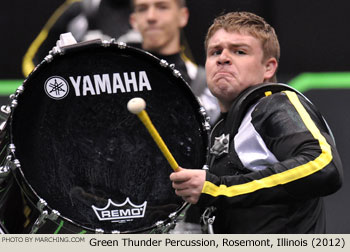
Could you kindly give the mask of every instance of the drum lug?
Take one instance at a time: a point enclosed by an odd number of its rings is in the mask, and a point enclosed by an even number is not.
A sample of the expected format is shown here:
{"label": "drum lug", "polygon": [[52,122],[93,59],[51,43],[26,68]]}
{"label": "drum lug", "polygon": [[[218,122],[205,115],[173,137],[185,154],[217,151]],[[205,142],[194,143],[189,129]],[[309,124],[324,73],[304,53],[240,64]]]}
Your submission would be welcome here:
{"label": "drum lug", "polygon": [[125,49],[127,45],[125,42],[118,42],[117,45],[118,48],[121,49]]}
{"label": "drum lug", "polygon": [[0,166],[0,178],[4,178],[5,177],[9,174],[10,170],[8,166],[6,165],[4,166]]}
{"label": "drum lug", "polygon": [[5,162],[3,166],[1,166],[0,171],[0,175],[1,173],[1,168],[3,168],[3,171],[10,170],[11,161],[12,157],[13,156],[9,155],[7,156],[6,157]]}
{"label": "drum lug", "polygon": [[48,55],[43,59],[48,63],[50,63],[53,59],[53,55],[49,54],[50,55]]}
{"label": "drum lug", "polygon": [[155,225],[157,230],[158,229],[159,229],[165,226],[164,223],[164,221],[158,221],[158,223],[157,221]]}
{"label": "drum lug", "polygon": [[95,233],[98,234],[103,234],[104,232],[104,230],[102,229],[95,229]]}
{"label": "drum lug", "polygon": [[13,144],[9,144],[8,148],[8,152],[10,155],[14,155],[15,151],[16,148],[14,144],[12,143]]}
{"label": "drum lug", "polygon": [[102,44],[103,47],[109,47],[111,43],[111,41],[106,40],[102,40],[101,44]]}
{"label": "drum lug", "polygon": [[11,108],[13,108],[17,107],[18,103],[19,102],[15,99],[13,100],[12,100],[11,104]]}
{"label": "drum lug", "polygon": [[2,105],[0,111],[1,111],[0,115],[0,119],[1,123],[0,124],[0,132],[4,131],[7,125],[8,119],[10,115],[11,111],[11,110],[10,106],[6,105]]}
{"label": "drum lug", "polygon": [[211,128],[209,121],[209,117],[207,117],[206,120],[203,125],[205,130],[209,132]]}
{"label": "drum lug", "polygon": [[177,213],[175,212],[174,212],[170,214],[169,215],[168,217],[172,220],[173,220],[177,217]]}
{"label": "drum lug", "polygon": [[55,55],[60,54],[58,55],[63,55],[64,53],[60,47],[56,46],[49,52],[49,55],[45,57],[45,60],[47,60],[47,62],[51,62],[53,57],[51,56]]}
{"label": "drum lug", "polygon": [[16,169],[21,167],[19,160],[16,159],[12,161],[12,155],[8,155],[6,158],[6,160],[4,166],[3,166],[5,170],[14,170],[12,171],[16,170]]}
{"label": "drum lug", "polygon": [[[2,114],[0,114],[0,118],[2,121],[5,120],[5,123],[13,110],[11,109],[17,107],[18,104],[17,99],[19,95],[23,93],[24,89],[24,88],[23,84],[16,89],[16,90],[15,94],[11,94],[9,97],[9,101],[10,105],[3,105],[0,110]],[[7,125],[3,122],[0,127],[0,130],[4,130],[2,129]]]}
{"label": "drum lug", "polygon": [[169,65],[166,61],[165,60],[161,60],[160,63],[160,65],[164,67],[168,67],[169,66],[169,68],[173,70],[173,75],[178,78],[182,76],[180,71],[176,69],[175,68],[175,64],[173,64],[173,63]]}
{"label": "drum lug", "polygon": [[175,228],[176,224],[175,221],[176,223],[175,216],[176,218],[176,213],[172,213],[174,214],[170,214],[169,217],[172,216],[170,222],[166,224],[165,223],[164,221],[159,221],[156,223],[156,227],[155,232],[158,233],[168,233],[169,231],[170,230]]}
{"label": "drum lug", "polygon": [[205,109],[202,105],[199,110],[199,111],[203,116],[206,120],[207,122],[209,118],[210,117],[208,117]]}
{"label": "drum lug", "polygon": [[211,128],[209,121],[210,123],[210,117],[208,117],[206,111],[204,107],[200,107],[199,111],[203,116],[205,118],[205,122],[203,124],[204,130],[208,131],[209,132]]}
{"label": "drum lug", "polygon": [[22,94],[24,90],[24,86],[22,85],[20,86],[16,89],[16,97],[20,94]]}
{"label": "drum lug", "polygon": [[8,155],[6,158],[5,162],[3,166],[0,166],[0,184],[4,181],[9,174],[11,170],[15,169],[17,166],[11,161],[12,157],[11,155]]}
{"label": "drum lug", "polygon": [[14,144],[12,142],[7,148],[7,153],[6,160],[4,166],[9,168],[11,170],[15,170],[21,166],[19,160],[17,159],[13,159],[15,155],[15,149],[16,149]]}
{"label": "drum lug", "polygon": [[162,59],[160,61],[160,66],[164,67],[168,67],[169,65],[169,64],[166,60]]}
{"label": "drum lug", "polygon": [[8,105],[5,105],[1,106],[1,112],[7,115],[9,115],[11,113],[11,109]]}
{"label": "drum lug", "polygon": [[173,71],[173,75],[178,78],[182,76],[181,75],[180,71],[179,71],[175,69]]}
{"label": "drum lug", "polygon": [[47,206],[47,202],[44,200],[40,198],[38,202],[37,203],[37,207],[40,212],[43,212],[43,209]]}
{"label": "drum lug", "polygon": [[16,160],[13,160],[13,165],[14,163],[13,169],[16,169],[21,167],[20,162],[18,159],[14,159]]}
{"label": "drum lug", "polygon": [[4,180],[5,182],[6,177],[9,175],[10,171],[9,167],[5,165],[6,166],[0,166],[0,186]]}
{"label": "drum lug", "polygon": [[52,210],[51,214],[49,215],[49,219],[53,221],[57,220],[60,215],[60,213],[56,210]]}

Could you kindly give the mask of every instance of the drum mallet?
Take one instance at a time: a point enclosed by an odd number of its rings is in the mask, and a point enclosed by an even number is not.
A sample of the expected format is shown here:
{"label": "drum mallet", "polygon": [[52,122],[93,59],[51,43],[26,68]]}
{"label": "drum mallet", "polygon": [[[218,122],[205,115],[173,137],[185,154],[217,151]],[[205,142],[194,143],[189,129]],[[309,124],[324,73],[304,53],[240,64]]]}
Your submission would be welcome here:
{"label": "drum mallet", "polygon": [[154,126],[145,109],[146,107],[146,102],[141,98],[136,98],[130,99],[127,105],[128,110],[132,113],[137,115],[138,117],[147,129],[150,134],[157,145],[167,160],[171,167],[174,171],[179,171],[179,166],[173,156],[170,152],[163,140]]}

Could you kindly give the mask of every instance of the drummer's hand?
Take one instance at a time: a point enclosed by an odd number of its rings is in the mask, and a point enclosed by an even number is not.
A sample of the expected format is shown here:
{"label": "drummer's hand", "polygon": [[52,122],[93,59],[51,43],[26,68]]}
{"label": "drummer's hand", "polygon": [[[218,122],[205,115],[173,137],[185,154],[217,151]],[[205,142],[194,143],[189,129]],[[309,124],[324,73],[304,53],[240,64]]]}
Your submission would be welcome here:
{"label": "drummer's hand", "polygon": [[206,174],[205,170],[193,169],[185,169],[180,167],[179,171],[174,172],[170,175],[170,179],[172,182],[172,186],[175,190],[176,195],[180,196],[186,201],[192,204],[196,204],[198,201],[206,178]]}

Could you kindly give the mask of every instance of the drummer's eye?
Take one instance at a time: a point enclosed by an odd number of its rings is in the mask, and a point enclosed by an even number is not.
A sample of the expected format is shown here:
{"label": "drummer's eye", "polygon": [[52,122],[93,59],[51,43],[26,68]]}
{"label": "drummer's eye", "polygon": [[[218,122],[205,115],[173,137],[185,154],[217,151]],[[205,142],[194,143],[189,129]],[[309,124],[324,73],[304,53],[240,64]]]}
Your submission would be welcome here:
{"label": "drummer's eye", "polygon": [[167,3],[159,3],[157,6],[158,9],[163,10],[169,9],[169,7]]}
{"label": "drummer's eye", "polygon": [[216,49],[212,51],[211,54],[211,55],[216,56],[220,55],[222,52],[222,50],[220,49]]}
{"label": "drummer's eye", "polygon": [[234,53],[238,55],[244,55],[247,53],[245,51],[241,50],[236,50]]}

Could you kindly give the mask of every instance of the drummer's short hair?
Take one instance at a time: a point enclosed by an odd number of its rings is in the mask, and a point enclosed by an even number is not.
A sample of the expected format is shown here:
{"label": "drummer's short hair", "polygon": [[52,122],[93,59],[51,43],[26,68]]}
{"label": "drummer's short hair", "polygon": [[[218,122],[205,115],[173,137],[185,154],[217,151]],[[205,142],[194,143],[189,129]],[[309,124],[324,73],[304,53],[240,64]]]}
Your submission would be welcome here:
{"label": "drummer's short hair", "polygon": [[[187,0],[175,0],[178,5],[180,8],[185,7],[187,6],[186,1]],[[130,2],[131,4],[133,10],[134,8],[134,0],[131,0]]]}
{"label": "drummer's short hair", "polygon": [[272,57],[276,58],[277,61],[279,61],[280,55],[280,47],[278,39],[276,34],[274,28],[270,25],[261,17],[249,12],[231,12],[220,16],[214,19],[213,23],[208,30],[205,40],[205,50],[207,50],[209,40],[218,30],[223,29],[228,32],[242,32],[247,33],[261,41],[264,55],[263,61]]}

